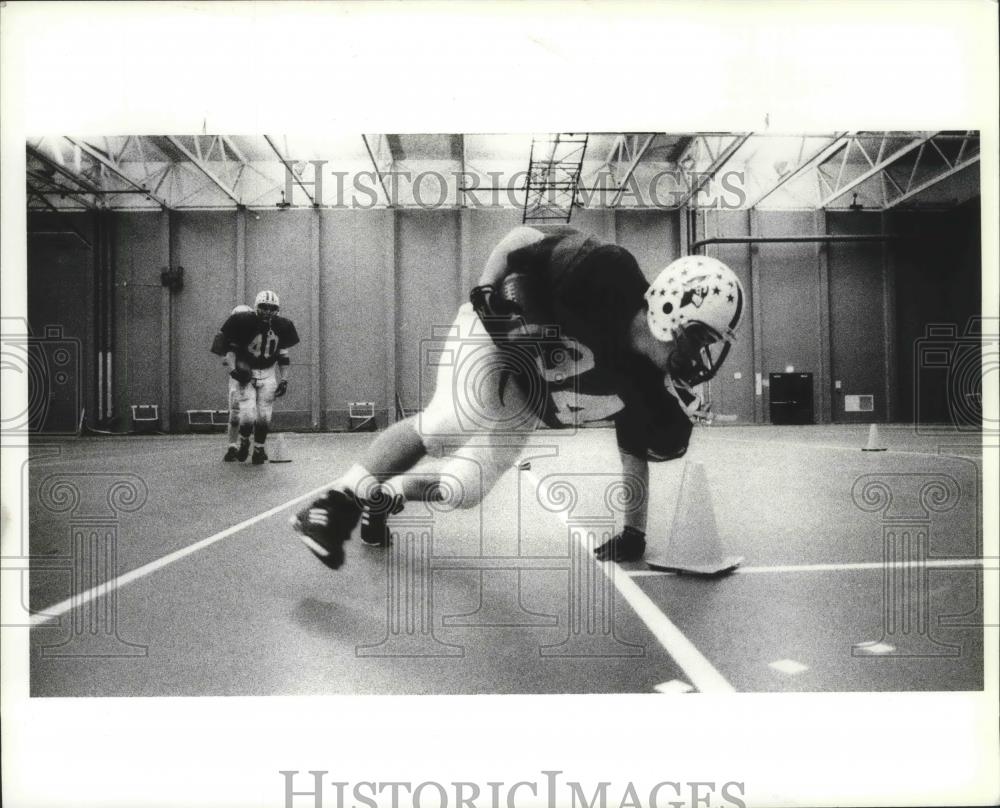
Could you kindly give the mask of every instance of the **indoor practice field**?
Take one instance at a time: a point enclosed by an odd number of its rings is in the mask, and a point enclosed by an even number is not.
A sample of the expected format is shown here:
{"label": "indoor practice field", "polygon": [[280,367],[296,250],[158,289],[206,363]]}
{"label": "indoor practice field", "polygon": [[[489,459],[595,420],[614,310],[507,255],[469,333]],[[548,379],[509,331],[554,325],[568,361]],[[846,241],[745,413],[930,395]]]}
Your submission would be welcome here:
{"label": "indoor practice field", "polygon": [[[614,517],[604,498],[614,476],[583,472],[615,461],[614,430],[586,430],[572,437],[544,430],[532,437],[520,467],[509,472],[478,508],[444,513],[415,502],[390,520],[395,542],[390,549],[348,543],[346,565],[335,573],[318,564],[287,526],[289,515],[373,436],[365,434],[284,434],[290,462],[256,466],[218,463],[219,435],[88,438],[38,442],[31,454],[31,693],[36,696],[218,696],[374,693],[583,693],[971,690],[982,688],[981,449],[957,433],[919,435],[910,427],[884,427],[878,432],[886,452],[861,452],[869,433],[864,427],[697,427],[685,461],[703,463],[722,547],[745,558],[735,573],[716,579],[657,572],[640,563],[600,563],[572,549]],[[132,479],[143,501],[131,511],[103,512],[105,534],[95,533],[94,503],[71,505],[58,497],[59,476]],[[667,546],[684,462],[656,467],[651,476],[650,557]],[[936,480],[942,486],[938,512],[920,505],[918,485],[892,506],[856,499],[867,475]],[[890,531],[912,531],[914,546],[890,542]],[[407,542],[405,534],[416,529],[430,541]],[[408,563],[389,562],[402,545]],[[72,541],[93,543],[73,556]]]}
{"label": "indoor practice field", "polygon": [[[136,696],[981,691],[995,554],[984,527],[1000,327],[984,296],[979,130],[761,131],[482,133],[37,134],[25,138],[27,316],[3,317],[3,382],[21,385],[24,404],[4,425],[4,482],[22,506],[5,526],[5,583],[23,588],[17,625],[29,625],[31,696]],[[348,522],[380,531],[378,501],[406,505],[388,519],[389,545],[343,540]]]}

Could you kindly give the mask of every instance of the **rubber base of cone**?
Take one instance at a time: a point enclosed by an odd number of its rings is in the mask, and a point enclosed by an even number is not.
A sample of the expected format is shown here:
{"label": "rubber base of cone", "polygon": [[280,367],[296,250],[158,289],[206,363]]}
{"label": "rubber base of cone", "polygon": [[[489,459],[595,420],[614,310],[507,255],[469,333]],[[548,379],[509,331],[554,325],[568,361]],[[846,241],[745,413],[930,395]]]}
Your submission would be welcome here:
{"label": "rubber base of cone", "polygon": [[741,556],[729,556],[721,559],[717,562],[709,564],[688,564],[680,565],[665,560],[647,559],[646,562],[648,567],[655,570],[705,577],[720,577],[730,574],[740,566],[745,558]]}

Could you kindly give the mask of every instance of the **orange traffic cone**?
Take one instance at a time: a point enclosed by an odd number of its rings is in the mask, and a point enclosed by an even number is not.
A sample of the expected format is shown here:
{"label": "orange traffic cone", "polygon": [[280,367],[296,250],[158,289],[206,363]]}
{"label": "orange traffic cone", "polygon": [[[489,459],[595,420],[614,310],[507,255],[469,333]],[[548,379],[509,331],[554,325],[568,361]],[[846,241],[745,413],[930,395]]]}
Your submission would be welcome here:
{"label": "orange traffic cone", "polygon": [[697,462],[687,462],[684,469],[676,512],[672,523],[668,544],[662,555],[647,558],[648,567],[655,569],[705,576],[723,575],[736,569],[743,560],[742,556],[724,555],[716,523],[712,501],[704,466]]}
{"label": "orange traffic cone", "polygon": [[283,433],[278,433],[272,436],[269,455],[269,459],[271,463],[286,463],[291,462],[291,460]]}
{"label": "orange traffic cone", "polygon": [[870,425],[868,441],[866,446],[862,447],[862,451],[886,451],[886,447],[880,445],[877,426],[875,423]]}

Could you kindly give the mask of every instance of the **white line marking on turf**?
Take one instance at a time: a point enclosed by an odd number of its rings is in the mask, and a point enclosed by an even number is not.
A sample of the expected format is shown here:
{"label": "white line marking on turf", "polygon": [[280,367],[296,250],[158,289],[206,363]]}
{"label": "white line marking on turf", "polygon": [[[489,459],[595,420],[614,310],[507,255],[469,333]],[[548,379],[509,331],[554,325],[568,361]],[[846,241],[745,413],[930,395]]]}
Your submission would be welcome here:
{"label": "white line marking on turf", "polygon": [[809,667],[797,661],[790,659],[782,659],[769,663],[769,667],[777,671],[787,675],[794,676],[804,672],[809,669]]}
{"label": "white line marking on turf", "polygon": [[896,650],[895,646],[884,642],[876,641],[869,641],[855,644],[852,648],[862,654],[881,655],[892,653]]}
{"label": "white line marking on turf", "polygon": [[[899,562],[873,562],[839,563],[745,567],[740,567],[734,570],[734,574],[842,571],[857,570],[879,570],[890,568],[926,567],[931,568],[967,568],[984,566],[986,559],[976,558],[974,559],[927,559],[923,561]],[[637,570],[627,573],[631,577],[641,577],[671,575],[678,574],[673,572],[654,570]]]}
{"label": "white line marking on turf", "polygon": [[41,625],[93,600],[106,595],[132,582],[148,575],[221,540],[237,533],[294,505],[329,489],[332,483],[329,483],[283,503],[215,534],[121,575],[65,600],[32,614],[30,621],[31,626]]}
{"label": "white line marking on turf", "polygon": [[[861,455],[862,446],[844,446],[818,443],[768,439],[765,445],[799,449],[812,448],[826,450],[855,452]],[[886,447],[887,453],[896,454],[968,459],[975,459],[963,455],[907,449],[899,449],[891,447]],[[715,436],[710,440],[717,441],[753,444],[759,446],[764,441],[747,438],[738,438],[722,436]],[[966,448],[961,444],[950,444],[948,448]],[[980,445],[971,443],[967,446],[972,449],[981,449]]]}
{"label": "white line marking on turf", "polygon": [[[624,570],[615,562],[599,562],[593,561],[612,582],[618,591],[652,633],[667,653],[679,666],[697,689],[703,693],[732,693],[736,690],[709,661],[638,586],[626,575]],[[525,472],[537,488],[543,484],[534,472]],[[561,511],[555,514],[565,526],[569,524],[565,512]]]}
{"label": "white line marking on turf", "polygon": [[680,679],[675,679],[654,686],[655,691],[665,694],[682,694],[691,692],[695,689],[689,684]]}

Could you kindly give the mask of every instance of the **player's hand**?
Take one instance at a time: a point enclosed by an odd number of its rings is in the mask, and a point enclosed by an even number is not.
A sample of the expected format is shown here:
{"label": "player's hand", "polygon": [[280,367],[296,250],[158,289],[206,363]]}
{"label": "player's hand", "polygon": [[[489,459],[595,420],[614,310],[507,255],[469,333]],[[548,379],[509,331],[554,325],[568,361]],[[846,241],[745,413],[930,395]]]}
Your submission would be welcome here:
{"label": "player's hand", "polygon": [[288,385],[287,380],[282,379],[278,384],[275,391],[275,397],[279,398],[285,395],[287,391]]}
{"label": "player's hand", "polygon": [[236,368],[228,374],[241,385],[245,385],[251,381],[252,374],[249,368],[238,364]]}

